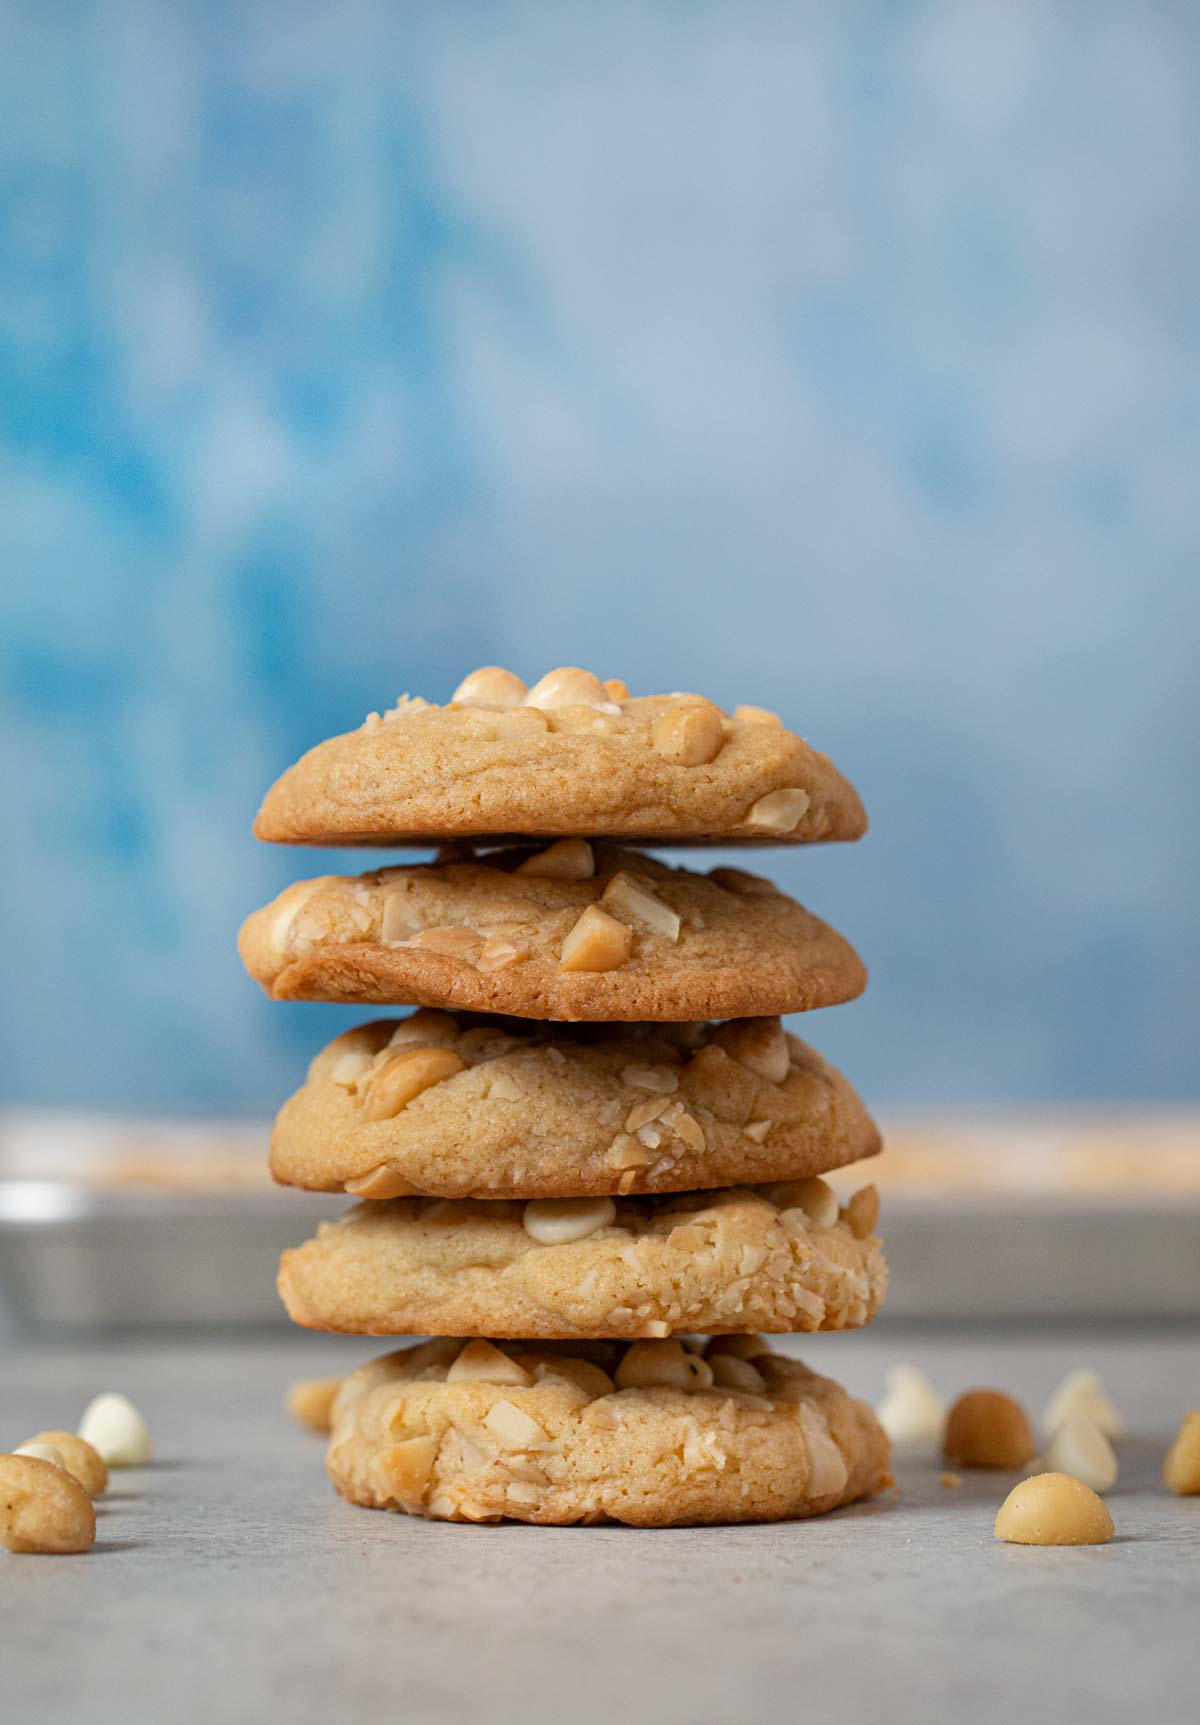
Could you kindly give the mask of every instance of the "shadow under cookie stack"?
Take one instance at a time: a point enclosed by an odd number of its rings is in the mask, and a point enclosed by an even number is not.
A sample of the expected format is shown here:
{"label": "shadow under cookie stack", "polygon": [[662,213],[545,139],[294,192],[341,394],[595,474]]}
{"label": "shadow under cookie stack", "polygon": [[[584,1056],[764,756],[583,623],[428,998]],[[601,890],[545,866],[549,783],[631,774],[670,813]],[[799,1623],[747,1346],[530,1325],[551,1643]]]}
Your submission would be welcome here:
{"label": "shadow under cookie stack", "polygon": [[533,686],[493,666],[470,674],[443,708],[413,698],[308,752],[268,793],[254,830],[283,844],[441,848],[432,862],[299,882],[246,921],[238,943],[247,969],[272,998],[419,1008],[349,1030],[322,1051],[276,1121],[270,1159],[276,1180],[315,1191],[347,1191],[361,1202],[282,1259],[278,1285],[291,1319],[312,1329],[428,1338],[371,1362],[344,1380],[333,1406],[328,1472],[350,1501],[441,1520],[658,1525],[766,1520],[823,1513],[888,1485],[888,1442],[869,1408],[763,1340],[763,1335],[861,1327],[879,1310],[886,1284],[873,1186],[840,1203],[822,1176],[876,1152],[879,1136],[852,1087],[814,1051],[782,1030],[778,1016],[850,1000],[866,985],[861,961],[838,934],[752,872],[669,868],[640,847],[788,844],[859,838],[867,823],[856,793],[829,761],[759,707],[724,712],[697,695],[630,698],[623,684],[564,667]]}

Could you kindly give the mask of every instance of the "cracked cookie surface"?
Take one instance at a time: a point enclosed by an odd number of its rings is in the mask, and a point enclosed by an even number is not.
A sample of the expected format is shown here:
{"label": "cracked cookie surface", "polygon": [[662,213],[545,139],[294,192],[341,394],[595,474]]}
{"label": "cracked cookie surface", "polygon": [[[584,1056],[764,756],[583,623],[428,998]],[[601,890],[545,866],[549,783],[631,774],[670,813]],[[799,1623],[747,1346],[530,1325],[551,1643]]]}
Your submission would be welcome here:
{"label": "cracked cookie surface", "polygon": [[687,1387],[678,1387],[681,1349],[670,1343],[567,1345],[557,1349],[434,1341],[385,1356],[349,1376],[336,1397],[327,1466],[337,1490],[356,1504],[472,1523],[510,1519],[555,1526],[610,1521],[645,1527],[775,1520],[819,1515],[888,1486],[888,1441],[869,1407],[792,1358],[771,1353],[754,1337],[738,1336],[738,1354],[691,1353]]}
{"label": "cracked cookie surface", "polygon": [[276,1180],[311,1190],[348,1190],[367,1199],[415,1195],[519,1199],[679,1191],[818,1175],[868,1156],[879,1148],[878,1132],[851,1085],[806,1044],[782,1031],[778,1019],[736,1020],[723,1024],[564,1026],[422,1009],[406,1019],[376,1021],[341,1034],[313,1059],[306,1082],[281,1109],[271,1138],[271,1167]]}
{"label": "cracked cookie surface", "polygon": [[797,843],[857,839],[867,829],[859,795],[831,762],[760,707],[739,707],[730,715],[695,694],[630,698],[622,684],[603,685],[589,673],[561,667],[530,691],[510,673],[473,673],[444,707],[404,696],[386,715],[370,714],[361,728],[319,743],[283,774],[267,793],[255,823],[256,836],[272,842],[347,845],[370,843],[425,846],[449,836],[496,840],[524,836],[598,836],[649,844],[715,843]]}
{"label": "cracked cookie surface", "polygon": [[528,871],[559,866],[548,850],[519,850],[296,883],[245,921],[238,939],[245,968],[273,998],[380,1004],[411,1004],[561,1021],[685,1021],[774,1015],[830,1005],[856,997],[866,985],[866,968],[844,937],[760,878],[738,869],[718,868],[707,874],[672,867],[636,852],[573,841],[570,864],[589,871],[571,878]]}
{"label": "cracked cookie surface", "polygon": [[824,1180],[817,1179],[663,1197],[534,1201],[403,1199],[359,1204],[282,1257],[277,1285],[292,1321],[311,1328],[350,1333],[557,1338],[659,1337],[696,1331],[727,1333],[751,1329],[775,1333],[853,1328],[869,1322],[885,1298],[887,1272],[877,1234],[878,1200],[869,1186],[842,1207]]}

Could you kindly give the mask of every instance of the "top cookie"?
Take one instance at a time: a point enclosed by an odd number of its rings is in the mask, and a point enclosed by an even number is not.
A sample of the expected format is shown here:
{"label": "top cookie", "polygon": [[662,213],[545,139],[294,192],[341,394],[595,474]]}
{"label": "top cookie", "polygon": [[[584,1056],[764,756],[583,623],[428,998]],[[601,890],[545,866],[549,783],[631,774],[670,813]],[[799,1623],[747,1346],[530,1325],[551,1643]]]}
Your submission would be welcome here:
{"label": "top cookie", "polygon": [[730,716],[701,696],[686,694],[630,698],[624,684],[571,667],[551,671],[530,689],[510,671],[486,666],[467,677],[444,708],[406,695],[386,714],[372,713],[358,730],[327,740],[307,752],[268,792],[253,827],[258,838],[283,844],[425,846],[458,837],[497,842],[522,837],[600,837],[656,844],[803,843],[858,839],[866,829],[866,816],[856,791],[829,761],[762,708],[739,706]]}

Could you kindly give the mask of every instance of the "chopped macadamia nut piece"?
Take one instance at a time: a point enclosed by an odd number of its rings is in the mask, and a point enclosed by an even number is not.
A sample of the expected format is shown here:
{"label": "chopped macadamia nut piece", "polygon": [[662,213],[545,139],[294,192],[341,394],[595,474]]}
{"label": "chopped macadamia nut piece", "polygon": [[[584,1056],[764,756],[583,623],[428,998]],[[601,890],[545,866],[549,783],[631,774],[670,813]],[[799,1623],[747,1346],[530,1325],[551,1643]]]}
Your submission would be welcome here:
{"label": "chopped macadamia nut piece", "polygon": [[601,902],[610,913],[654,933],[661,934],[674,943],[678,943],[681,927],[680,917],[626,871],[619,871],[608,882],[601,897]]}
{"label": "chopped macadamia nut piece", "polygon": [[417,1189],[408,1181],[387,1165],[381,1164],[364,1175],[344,1181],[344,1189],[355,1196],[366,1200],[383,1201],[416,1194]]}
{"label": "chopped macadamia nut piece", "polygon": [[1050,1399],[1043,1414],[1043,1428],[1048,1434],[1072,1417],[1084,1417],[1099,1427],[1109,1437],[1120,1436],[1124,1428],[1121,1416],[1105,1392],[1098,1374],[1093,1370],[1082,1368],[1073,1371],[1064,1378]]}
{"label": "chopped macadamia nut piece", "polygon": [[786,833],[794,830],[808,809],[810,799],[807,792],[797,787],[770,792],[755,802],[743,818],[743,826],[765,831]]}
{"label": "chopped macadamia nut piece", "polygon": [[388,1046],[395,1048],[406,1046],[452,1046],[460,1037],[460,1027],[453,1015],[440,1009],[420,1008],[398,1024],[390,1036]]}
{"label": "chopped macadamia nut piece", "polygon": [[1200,1494],[1200,1410],[1192,1410],[1186,1414],[1176,1438],[1165,1459],[1163,1473],[1164,1482],[1172,1492],[1183,1496]]}
{"label": "chopped macadamia nut piece", "polygon": [[447,1371],[446,1382],[481,1382],[511,1386],[530,1386],[534,1380],[528,1371],[503,1351],[484,1339],[475,1339],[466,1343]]}
{"label": "chopped macadamia nut piece", "polygon": [[588,906],[563,941],[559,969],[570,972],[603,972],[619,968],[628,958],[632,949],[632,929],[593,904]]}
{"label": "chopped macadamia nut piece", "polygon": [[1002,1469],[1017,1469],[1025,1466],[1035,1454],[1036,1446],[1028,1417],[1019,1403],[1003,1392],[980,1389],[964,1393],[951,1407],[947,1416],[942,1446],[943,1457],[949,1463],[963,1466]]}
{"label": "chopped macadamia nut piece", "polygon": [[517,867],[515,874],[538,878],[570,880],[592,879],[595,872],[594,854],[591,846],[585,839],[567,838],[555,842],[545,850],[528,858]]}
{"label": "chopped macadamia nut piece", "polygon": [[386,1489],[402,1504],[421,1505],[430,1480],[438,1445],[433,1436],[419,1435],[394,1444],[374,1458],[372,1468],[386,1484]]}
{"label": "chopped macadamia nut piece", "polygon": [[509,670],[496,666],[484,666],[469,674],[457,687],[452,698],[455,703],[502,709],[518,707],[526,698],[527,686],[522,679]]}
{"label": "chopped macadamia nut piece", "polygon": [[618,703],[629,699],[629,690],[623,679],[605,679],[604,687],[611,700]]}
{"label": "chopped macadamia nut piece", "polygon": [[1024,1480],[1011,1491],[997,1514],[994,1531],[996,1538],[1007,1542],[1028,1545],[1055,1546],[1105,1543],[1113,1536],[1114,1528],[1110,1513],[1100,1497],[1088,1486],[1077,1478],[1062,1472],[1046,1472]]}
{"label": "chopped macadamia nut piece", "polygon": [[1070,1474],[1098,1493],[1103,1494],[1114,1486],[1118,1477],[1118,1463],[1112,1447],[1103,1431],[1092,1421],[1082,1416],[1073,1416],[1062,1423],[1051,1436],[1043,1457],[1047,1471]]}
{"label": "chopped macadamia nut piece", "polygon": [[854,1193],[845,1208],[845,1218],[852,1234],[859,1239],[866,1239],[874,1234],[879,1220],[880,1204],[877,1188],[872,1184],[859,1189]]}
{"label": "chopped macadamia nut piece", "polygon": [[610,714],[619,715],[620,707],[609,698],[608,691],[594,674],[575,667],[560,667],[548,673],[530,689],[524,699],[524,705],[547,710],[570,706],[589,706]]}
{"label": "chopped macadamia nut piece", "polygon": [[751,1361],[730,1353],[718,1353],[709,1357],[708,1362],[714,1385],[718,1387],[728,1388],[748,1393],[763,1394],[766,1388],[765,1380]]}
{"label": "chopped macadamia nut piece", "polygon": [[837,1198],[831,1186],[818,1175],[804,1179],[785,1183],[769,1189],[772,1199],[784,1210],[800,1209],[811,1225],[820,1228],[833,1228],[839,1220],[840,1210]]}
{"label": "chopped macadamia nut piece", "polygon": [[289,1388],[286,1397],[287,1409],[295,1420],[311,1430],[324,1433],[330,1431],[333,1404],[343,1380],[338,1377],[296,1380]]}
{"label": "chopped macadamia nut piece", "polygon": [[483,1419],[483,1423],[504,1450],[514,1450],[534,1448],[544,1446],[547,1440],[545,1431],[532,1418],[510,1401],[502,1400],[495,1403]]}
{"label": "chopped macadamia nut piece", "polygon": [[523,1227],[530,1238],[540,1245],[559,1245],[585,1239],[614,1222],[617,1210],[610,1196],[592,1198],[531,1200],[524,1206]]}
{"label": "chopped macadamia nut piece", "polygon": [[367,1120],[392,1119],[427,1089],[465,1070],[465,1064],[455,1052],[445,1048],[415,1048],[392,1056],[377,1070],[367,1086],[362,1113]]}
{"label": "chopped macadamia nut piece", "polygon": [[613,1375],[618,1390],[641,1388],[672,1388],[688,1393],[712,1387],[713,1370],[706,1360],[688,1350],[676,1339],[636,1341],[629,1347]]}
{"label": "chopped macadamia nut piece", "polygon": [[799,1407],[800,1420],[808,1447],[810,1468],[809,1491],[817,1497],[841,1491],[847,1482],[848,1471],[842,1452],[834,1441],[823,1413],[816,1407],[807,1402],[800,1402]]}
{"label": "chopped macadamia nut piece", "polygon": [[895,1444],[935,1443],[942,1433],[945,1417],[943,1404],[926,1377],[914,1367],[902,1363],[888,1369],[886,1393],[874,1410],[887,1435]]}
{"label": "chopped macadamia nut piece", "polygon": [[0,1543],[11,1552],[37,1554],[72,1554],[87,1551],[94,1544],[96,1524],[94,1508],[86,1491],[68,1470],[47,1459],[28,1455],[0,1454]]}
{"label": "chopped macadamia nut piece", "polygon": [[751,1018],[727,1021],[713,1033],[712,1040],[736,1061],[767,1082],[781,1084],[790,1071],[790,1052],[785,1034],[777,1018]]}
{"label": "chopped macadamia nut piece", "polygon": [[710,1363],[716,1356],[727,1354],[740,1359],[752,1361],[771,1352],[771,1345],[759,1334],[724,1334],[712,1337],[703,1350]]}
{"label": "chopped macadamia nut piece", "polygon": [[81,1419],[78,1434],[94,1448],[110,1468],[141,1466],[151,1461],[153,1447],[150,1432],[140,1412],[128,1398],[118,1392],[105,1392],[94,1398],[88,1405]]}
{"label": "chopped macadamia nut piece", "polygon": [[658,714],[651,725],[651,742],[657,752],[673,764],[690,767],[711,763],[722,749],[725,736],[722,715],[712,703],[700,697],[685,697],[673,701]]}
{"label": "chopped macadamia nut piece", "polygon": [[776,727],[782,727],[782,719],[777,713],[759,706],[745,704],[741,704],[734,708],[733,718],[737,721],[745,723],[749,722],[767,724]]}

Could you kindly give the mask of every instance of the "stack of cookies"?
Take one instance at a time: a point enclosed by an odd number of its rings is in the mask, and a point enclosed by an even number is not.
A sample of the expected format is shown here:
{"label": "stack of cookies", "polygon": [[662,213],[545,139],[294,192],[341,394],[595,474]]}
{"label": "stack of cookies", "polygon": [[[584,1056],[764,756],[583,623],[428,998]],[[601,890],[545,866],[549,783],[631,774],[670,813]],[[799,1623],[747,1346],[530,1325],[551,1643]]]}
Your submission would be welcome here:
{"label": "stack of cookies", "polygon": [[445,707],[414,698],[311,750],[271,788],[255,823],[258,837],[280,843],[440,848],[432,862],[298,882],[246,921],[239,942],[246,967],[273,998],[419,1008],[349,1030],[321,1052],[275,1124],[270,1165],[279,1182],[357,1196],[357,1206],[282,1259],[278,1287],[291,1318],[312,1329],[431,1338],[371,1362],[345,1380],[334,1405],[328,1471],[353,1502],[451,1520],[664,1525],[801,1517],[841,1506],[888,1484],[888,1443],[869,1408],[762,1340],[762,1334],[861,1327],[879,1310],[887,1284],[870,1185],[842,1206],[822,1175],[875,1153],[879,1136],[852,1087],[811,1048],[783,1031],[778,1015],[845,1002],[865,987],[865,970],[846,940],[757,875],[736,868],[674,869],[641,848],[855,840],[867,824],[857,794],[828,760],[758,707],[727,714],[698,695],[631,698],[623,684],[564,667],[533,686],[490,666],[468,676]]}

